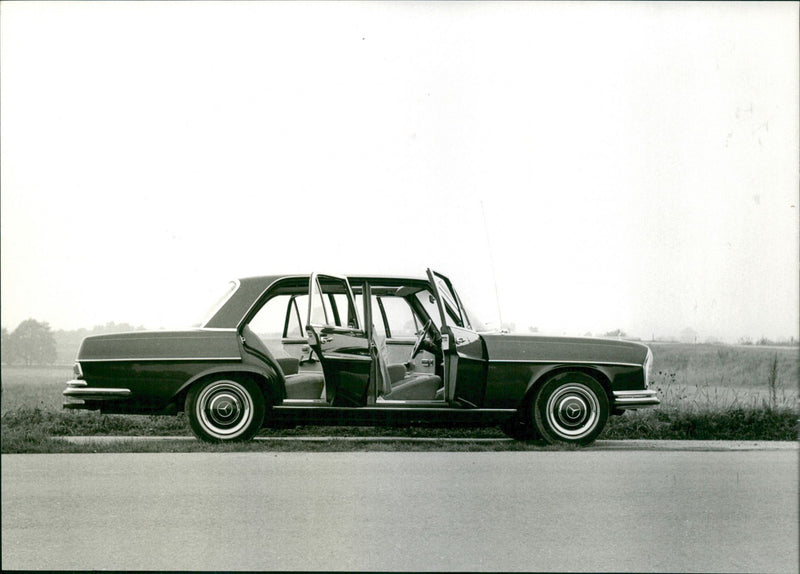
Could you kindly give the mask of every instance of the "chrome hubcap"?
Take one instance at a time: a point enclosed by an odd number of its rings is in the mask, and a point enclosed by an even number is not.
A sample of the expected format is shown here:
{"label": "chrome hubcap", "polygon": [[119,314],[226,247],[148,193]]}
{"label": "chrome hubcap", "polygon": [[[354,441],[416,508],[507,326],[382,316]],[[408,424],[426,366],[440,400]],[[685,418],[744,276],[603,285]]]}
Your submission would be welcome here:
{"label": "chrome hubcap", "polygon": [[240,384],[234,381],[218,381],[206,387],[201,393],[197,401],[197,417],[208,433],[218,438],[233,438],[247,428],[253,417],[253,404],[252,399],[246,389]]}
{"label": "chrome hubcap", "polygon": [[546,407],[547,422],[552,429],[564,438],[573,439],[578,439],[590,433],[596,427],[600,410],[600,404],[594,392],[588,387],[580,383],[570,383],[560,387],[549,397]]}

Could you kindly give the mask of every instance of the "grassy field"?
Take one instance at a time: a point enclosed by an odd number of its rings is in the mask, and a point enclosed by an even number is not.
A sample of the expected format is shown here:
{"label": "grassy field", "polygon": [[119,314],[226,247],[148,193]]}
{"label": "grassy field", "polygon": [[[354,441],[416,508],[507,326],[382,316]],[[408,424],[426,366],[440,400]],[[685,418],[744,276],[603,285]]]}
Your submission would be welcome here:
{"label": "grassy field", "polygon": [[[657,388],[663,403],[659,408],[626,413],[623,417],[612,417],[600,439],[671,439],[796,440],[798,405],[798,349],[711,345],[651,344],[655,357],[652,387]],[[73,435],[186,436],[191,434],[185,417],[127,416],[103,415],[96,412],[65,411],[61,408],[63,384],[72,377],[71,367],[3,367],[1,374],[2,452],[81,452],[101,450],[130,451],[178,450],[182,451],[279,450],[483,450],[544,448],[538,444],[516,443],[481,444],[477,443],[427,443],[423,445],[396,443],[363,444],[255,443],[247,445],[206,445],[198,442],[158,444],[129,443],[104,447],[66,444],[50,437]],[[410,436],[476,438],[505,437],[498,428],[460,429],[400,429],[369,427],[299,427],[295,429],[261,431],[263,436]]]}
{"label": "grassy field", "polygon": [[773,347],[675,344],[651,343],[651,348],[654,354],[654,364],[651,387],[658,389],[664,407],[698,410],[709,409],[716,410],[734,407],[759,407],[765,404],[775,407],[796,407],[798,395],[800,351],[797,347]]}
{"label": "grassy field", "polygon": [[47,366],[37,367],[7,366],[3,365],[0,371],[0,383],[2,387],[2,401],[0,408],[2,414],[22,408],[37,408],[48,411],[60,411],[63,397],[60,393],[64,390],[66,381],[73,378],[71,366],[51,367]]}

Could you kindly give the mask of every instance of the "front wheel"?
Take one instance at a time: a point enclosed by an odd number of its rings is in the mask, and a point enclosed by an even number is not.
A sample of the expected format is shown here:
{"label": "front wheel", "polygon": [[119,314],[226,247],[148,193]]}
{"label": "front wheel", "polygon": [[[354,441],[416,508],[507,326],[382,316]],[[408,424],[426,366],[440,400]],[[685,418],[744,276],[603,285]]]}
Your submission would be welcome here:
{"label": "front wheel", "polygon": [[609,415],[609,400],[604,388],[597,380],[585,373],[570,372],[561,374],[547,381],[536,393],[532,405],[534,425],[546,442],[553,444],[566,444],[587,445],[594,441],[604,428]]}
{"label": "front wheel", "polygon": [[240,441],[250,440],[260,429],[265,416],[265,399],[259,387],[249,379],[225,377],[206,381],[194,386],[187,395],[187,410],[191,429],[197,437],[207,442]]}

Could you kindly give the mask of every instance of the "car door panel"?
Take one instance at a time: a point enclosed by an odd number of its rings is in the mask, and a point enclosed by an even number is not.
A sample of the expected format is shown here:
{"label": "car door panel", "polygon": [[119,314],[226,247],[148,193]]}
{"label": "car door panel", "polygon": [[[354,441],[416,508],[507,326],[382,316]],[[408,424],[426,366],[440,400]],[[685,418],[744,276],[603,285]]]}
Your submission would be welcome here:
{"label": "car door panel", "polygon": [[485,359],[486,355],[483,341],[479,335],[473,331],[455,326],[448,327],[451,336],[450,340],[454,350],[449,357],[451,368],[451,373],[455,372],[454,383],[451,387],[452,391],[451,399],[477,408],[483,405],[486,385],[487,372],[486,371],[488,363]]}
{"label": "car door panel", "polygon": [[[442,321],[442,344],[446,367],[446,396],[450,404],[471,407],[481,407],[484,401],[488,364],[485,344],[479,334],[463,325],[468,325],[468,320],[457,295],[452,288],[449,279],[428,269],[427,273],[436,299]],[[459,320],[462,325],[452,324]],[[445,289],[448,293],[441,293]]]}
{"label": "car door panel", "polygon": [[[315,323],[312,319],[312,307],[315,290],[324,297],[326,293],[318,274],[312,274],[309,286],[309,308],[306,330],[308,338],[308,346],[319,356],[325,380],[324,400],[332,406],[358,407],[366,405],[369,380],[372,362],[369,342],[366,332],[356,327],[339,325]],[[354,310],[354,300],[346,279],[330,276],[321,276],[325,280],[334,283],[339,282]],[[333,316],[325,312],[325,322],[334,321]],[[335,320],[341,321],[337,311]],[[350,317],[348,321],[355,321],[355,317]]]}

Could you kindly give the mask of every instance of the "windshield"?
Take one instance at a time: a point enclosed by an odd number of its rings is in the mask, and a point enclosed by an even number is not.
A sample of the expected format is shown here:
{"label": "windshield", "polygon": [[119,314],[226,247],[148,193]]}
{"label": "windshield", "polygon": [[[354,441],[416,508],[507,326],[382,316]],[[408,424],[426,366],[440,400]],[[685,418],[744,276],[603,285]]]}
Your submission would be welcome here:
{"label": "windshield", "polygon": [[206,325],[222,307],[239,287],[239,281],[229,281],[226,285],[224,290],[220,296],[218,296],[214,304],[207,309],[200,322],[191,326],[196,327],[201,327]]}

